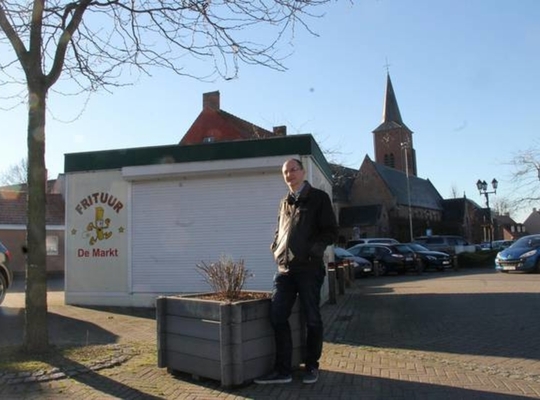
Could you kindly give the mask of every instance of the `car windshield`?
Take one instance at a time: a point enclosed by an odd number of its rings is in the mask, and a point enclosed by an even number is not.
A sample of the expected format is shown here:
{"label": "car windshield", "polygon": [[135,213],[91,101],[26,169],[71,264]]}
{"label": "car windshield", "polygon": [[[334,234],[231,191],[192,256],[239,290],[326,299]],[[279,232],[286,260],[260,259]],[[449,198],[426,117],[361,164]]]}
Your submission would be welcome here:
{"label": "car windshield", "polygon": [[427,248],[419,244],[415,243],[409,243],[406,245],[414,251],[429,251]]}
{"label": "car windshield", "polygon": [[353,247],[346,250],[346,251],[350,252],[353,256],[357,256],[361,255],[363,247],[361,246],[353,246]]}
{"label": "car windshield", "polygon": [[406,245],[402,244],[400,245],[394,245],[395,249],[402,253],[410,253],[412,251],[411,248]]}
{"label": "car windshield", "polygon": [[540,235],[536,236],[526,236],[519,239],[510,246],[510,248],[524,247],[528,247],[533,248],[540,247]]}
{"label": "car windshield", "polygon": [[342,248],[336,247],[334,247],[334,251],[337,256],[340,257],[353,257],[354,255],[350,252]]}

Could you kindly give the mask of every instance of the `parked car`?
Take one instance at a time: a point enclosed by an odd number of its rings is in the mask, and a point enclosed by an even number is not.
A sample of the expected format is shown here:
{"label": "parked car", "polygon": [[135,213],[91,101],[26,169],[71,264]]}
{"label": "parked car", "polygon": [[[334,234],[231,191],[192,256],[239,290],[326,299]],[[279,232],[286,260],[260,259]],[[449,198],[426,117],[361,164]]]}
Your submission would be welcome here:
{"label": "parked car", "polygon": [[355,245],[359,244],[376,243],[397,244],[399,243],[399,241],[395,239],[391,238],[361,238],[359,239],[349,240],[347,243],[346,247],[349,248]]}
{"label": "parked car", "polygon": [[485,242],[485,241],[475,245],[477,251],[487,251],[491,250],[491,246],[490,242]]}
{"label": "parked car", "polygon": [[9,250],[0,242],[0,304],[2,303],[5,297],[6,293],[8,289],[11,285],[13,280],[13,275],[11,270],[9,264],[11,257]]}
{"label": "parked car", "polygon": [[421,236],[414,239],[414,242],[419,244],[429,249],[429,250],[445,252],[446,253],[452,255],[456,254],[456,246],[466,246],[469,244],[463,237],[454,235],[434,235],[430,236]]}
{"label": "parked car", "polygon": [[500,251],[495,258],[495,269],[500,272],[518,271],[531,272],[540,272],[540,234],[531,235],[525,236],[517,240],[509,247]]}
{"label": "parked car", "polygon": [[508,247],[516,241],[514,240],[495,240],[491,242],[483,242],[478,245],[477,246],[477,250],[485,251],[498,250],[502,250]]}
{"label": "parked car", "polygon": [[442,271],[445,269],[453,267],[452,261],[452,257],[447,253],[436,251],[431,250],[417,243],[404,243],[411,248],[416,255],[416,261],[421,264],[422,270],[435,269],[438,271]]}
{"label": "parked car", "polygon": [[377,270],[373,272],[379,275],[384,275],[391,272],[403,273],[409,271],[421,272],[420,266],[416,264],[414,252],[407,246],[403,244],[393,244],[372,243],[368,244],[359,244],[347,249],[353,255],[362,257],[373,263],[375,268],[375,261],[377,261]]}
{"label": "parked car", "polygon": [[372,273],[372,263],[368,260],[362,257],[356,256],[344,249],[340,247],[334,247],[334,251],[335,259],[336,263],[338,263],[348,260],[353,262],[354,274],[355,278],[364,276]]}
{"label": "parked car", "polygon": [[515,241],[516,240],[496,240],[492,242],[492,249],[495,250],[499,250],[499,251],[507,248],[512,245]]}

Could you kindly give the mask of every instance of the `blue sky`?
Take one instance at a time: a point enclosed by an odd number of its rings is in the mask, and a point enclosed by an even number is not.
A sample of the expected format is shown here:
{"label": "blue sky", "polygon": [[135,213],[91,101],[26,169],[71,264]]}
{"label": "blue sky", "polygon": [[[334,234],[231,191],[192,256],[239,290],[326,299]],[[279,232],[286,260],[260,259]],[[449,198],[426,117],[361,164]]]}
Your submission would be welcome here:
{"label": "blue sky", "polygon": [[[417,154],[418,176],[430,179],[443,197],[451,197],[454,190],[483,205],[484,200],[477,192],[475,183],[478,178],[490,181],[495,177],[500,181],[498,195],[509,197],[515,189],[510,179],[512,168],[509,163],[514,155],[538,143],[540,120],[538,95],[540,91],[540,1],[466,0],[367,0],[356,2],[341,1],[327,5],[325,18],[312,21],[311,26],[320,36],[315,37],[303,32],[297,33],[292,54],[285,63],[289,71],[279,72],[263,68],[242,65],[237,79],[207,83],[176,76],[163,70],[152,70],[153,76],[141,78],[134,86],[94,94],[86,104],[86,98],[62,97],[51,92],[46,132],[46,160],[50,178],[63,171],[63,154],[68,153],[130,147],[141,147],[177,143],[201,111],[203,92],[220,90],[222,109],[267,129],[287,124],[288,134],[312,133],[323,150],[332,152],[331,160],[358,169],[366,154],[373,158],[373,131],[381,122],[387,67],[390,73],[403,121],[414,132],[413,141]],[[0,163],[0,173],[26,156],[26,107],[0,112],[0,124],[3,132],[10,132],[9,151],[4,151]],[[513,216],[519,223],[529,214],[528,210]]]}

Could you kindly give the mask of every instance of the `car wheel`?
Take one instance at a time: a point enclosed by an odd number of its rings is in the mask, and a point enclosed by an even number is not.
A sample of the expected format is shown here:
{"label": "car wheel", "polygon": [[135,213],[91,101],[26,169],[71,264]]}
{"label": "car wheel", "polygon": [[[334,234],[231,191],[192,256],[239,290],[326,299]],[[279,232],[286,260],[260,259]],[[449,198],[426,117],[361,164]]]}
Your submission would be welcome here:
{"label": "car wheel", "polygon": [[5,277],[1,274],[0,275],[0,304],[2,303],[5,297],[7,289],[7,282]]}

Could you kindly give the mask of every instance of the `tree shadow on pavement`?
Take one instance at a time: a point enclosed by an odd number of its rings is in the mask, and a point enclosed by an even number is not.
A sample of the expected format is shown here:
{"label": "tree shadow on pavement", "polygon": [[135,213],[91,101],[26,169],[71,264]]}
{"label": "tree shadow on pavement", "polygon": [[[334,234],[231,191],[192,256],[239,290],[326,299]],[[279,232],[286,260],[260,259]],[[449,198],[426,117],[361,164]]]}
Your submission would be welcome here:
{"label": "tree shadow on pavement", "polygon": [[131,307],[109,306],[71,306],[86,309],[122,315],[142,318],[156,320],[156,309],[147,307]]}
{"label": "tree shadow on pavement", "polygon": [[[65,316],[49,312],[48,317],[49,340],[51,344],[63,346],[68,345],[75,345],[80,346],[98,344],[110,344],[118,342],[119,336],[89,321]],[[23,344],[24,328],[24,309],[18,308],[2,308],[0,311],[0,324],[1,328],[0,343],[0,347],[15,347]]]}
{"label": "tree shadow on pavement", "polygon": [[47,386],[42,386],[47,380],[47,375],[39,376],[39,379],[35,381],[29,381],[19,384],[9,385],[2,390],[2,396],[9,398],[13,395],[21,396],[30,394],[36,392],[40,392],[42,396],[46,394],[55,396],[54,391],[59,390],[59,394],[76,397],[87,398],[87,397],[98,398],[114,396],[114,398],[129,399],[164,400],[165,398],[146,393],[130,385],[100,374],[92,369],[65,357],[61,357],[54,360],[51,364],[55,369],[52,379],[70,379],[84,386],[68,384],[59,387]]}

